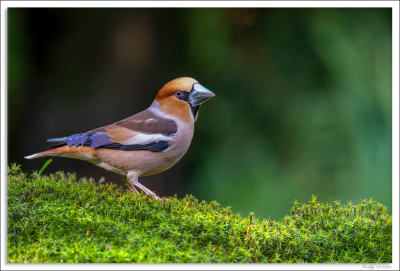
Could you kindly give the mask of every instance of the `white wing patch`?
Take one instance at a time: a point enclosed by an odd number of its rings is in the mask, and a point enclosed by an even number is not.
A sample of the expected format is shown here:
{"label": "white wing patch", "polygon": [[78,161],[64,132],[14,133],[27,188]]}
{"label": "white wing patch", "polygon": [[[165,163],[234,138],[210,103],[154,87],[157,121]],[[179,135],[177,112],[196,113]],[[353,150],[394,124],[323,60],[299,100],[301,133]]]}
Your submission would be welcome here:
{"label": "white wing patch", "polygon": [[114,126],[114,127],[106,129],[106,133],[109,137],[112,142],[118,143],[124,145],[144,145],[148,144],[152,142],[169,141],[170,137],[159,133],[155,134],[146,134],[138,132],[133,131],[123,127]]}
{"label": "white wing patch", "polygon": [[137,144],[144,145],[154,142],[158,143],[160,141],[168,141],[170,138],[161,134],[152,134],[134,133],[137,134],[133,136],[129,138],[128,138],[122,143],[120,144],[127,145],[133,145]]}

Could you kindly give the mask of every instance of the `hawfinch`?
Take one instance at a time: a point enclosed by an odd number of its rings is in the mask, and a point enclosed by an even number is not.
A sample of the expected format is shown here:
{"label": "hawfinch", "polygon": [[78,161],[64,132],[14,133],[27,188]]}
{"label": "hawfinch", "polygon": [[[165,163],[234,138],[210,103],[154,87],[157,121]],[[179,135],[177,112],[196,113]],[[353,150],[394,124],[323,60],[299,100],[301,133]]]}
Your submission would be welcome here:
{"label": "hawfinch", "polygon": [[169,169],[181,159],[188,149],[194,133],[194,123],[197,118],[201,104],[215,95],[192,78],[182,77],[168,83],[159,91],[150,107],[139,113],[110,125],[95,129],[85,133],[77,134],[67,137],[57,138],[46,140],[56,144],[49,147],[50,150],[31,155],[24,158],[31,159],[46,156],[58,156],[85,160],[105,169],[121,175],[126,186],[134,193],[138,193],[135,186],[141,189],[147,194],[151,194],[156,199],[160,199],[157,195],[138,182],[138,177],[153,175]]}

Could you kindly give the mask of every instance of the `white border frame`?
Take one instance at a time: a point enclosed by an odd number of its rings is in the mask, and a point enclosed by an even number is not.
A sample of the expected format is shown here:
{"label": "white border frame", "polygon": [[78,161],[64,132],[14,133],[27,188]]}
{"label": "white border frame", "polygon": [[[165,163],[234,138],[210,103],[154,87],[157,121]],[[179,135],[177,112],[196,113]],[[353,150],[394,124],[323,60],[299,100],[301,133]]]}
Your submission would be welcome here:
{"label": "white border frame", "polygon": [[[210,269],[227,270],[240,270],[244,269],[261,270],[267,269],[272,270],[332,270],[343,269],[348,270],[371,269],[385,269],[399,270],[399,158],[399,48],[399,1],[245,1],[126,1],[1,1],[1,135],[1,266],[1,270],[68,270],[72,268],[76,269],[97,270],[130,270],[134,269],[147,270],[183,270],[187,269],[196,270]],[[7,73],[7,9],[10,7],[115,7],[239,7],[392,7],[392,32],[392,119],[392,194],[393,234],[393,264],[387,264],[292,264],[169,264],[77,264],[73,266],[66,264],[7,264],[7,234],[6,230],[7,212],[7,195],[6,191],[7,167]]]}

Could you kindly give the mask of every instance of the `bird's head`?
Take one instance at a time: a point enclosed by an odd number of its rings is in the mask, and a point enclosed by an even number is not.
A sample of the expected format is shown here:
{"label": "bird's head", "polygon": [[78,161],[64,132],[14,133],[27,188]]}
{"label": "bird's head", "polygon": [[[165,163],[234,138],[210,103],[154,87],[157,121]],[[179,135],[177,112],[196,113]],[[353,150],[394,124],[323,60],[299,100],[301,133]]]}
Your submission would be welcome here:
{"label": "bird's head", "polygon": [[159,104],[161,110],[165,113],[178,118],[186,122],[193,121],[197,119],[198,112],[201,104],[207,100],[215,96],[216,95],[198,83],[195,79],[187,77],[182,77],[171,81],[164,86],[158,93],[156,97],[156,100]]}

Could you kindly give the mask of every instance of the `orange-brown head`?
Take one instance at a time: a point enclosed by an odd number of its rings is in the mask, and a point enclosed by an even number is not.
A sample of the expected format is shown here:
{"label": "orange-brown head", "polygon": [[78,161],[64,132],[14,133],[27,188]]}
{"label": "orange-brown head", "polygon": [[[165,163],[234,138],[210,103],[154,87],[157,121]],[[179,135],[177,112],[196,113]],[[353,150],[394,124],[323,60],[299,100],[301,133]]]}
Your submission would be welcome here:
{"label": "orange-brown head", "polygon": [[165,113],[178,118],[186,122],[194,121],[197,117],[200,104],[216,95],[199,84],[195,79],[187,77],[182,77],[171,81],[164,86],[158,93],[156,97],[156,100],[159,104],[161,110]]}

